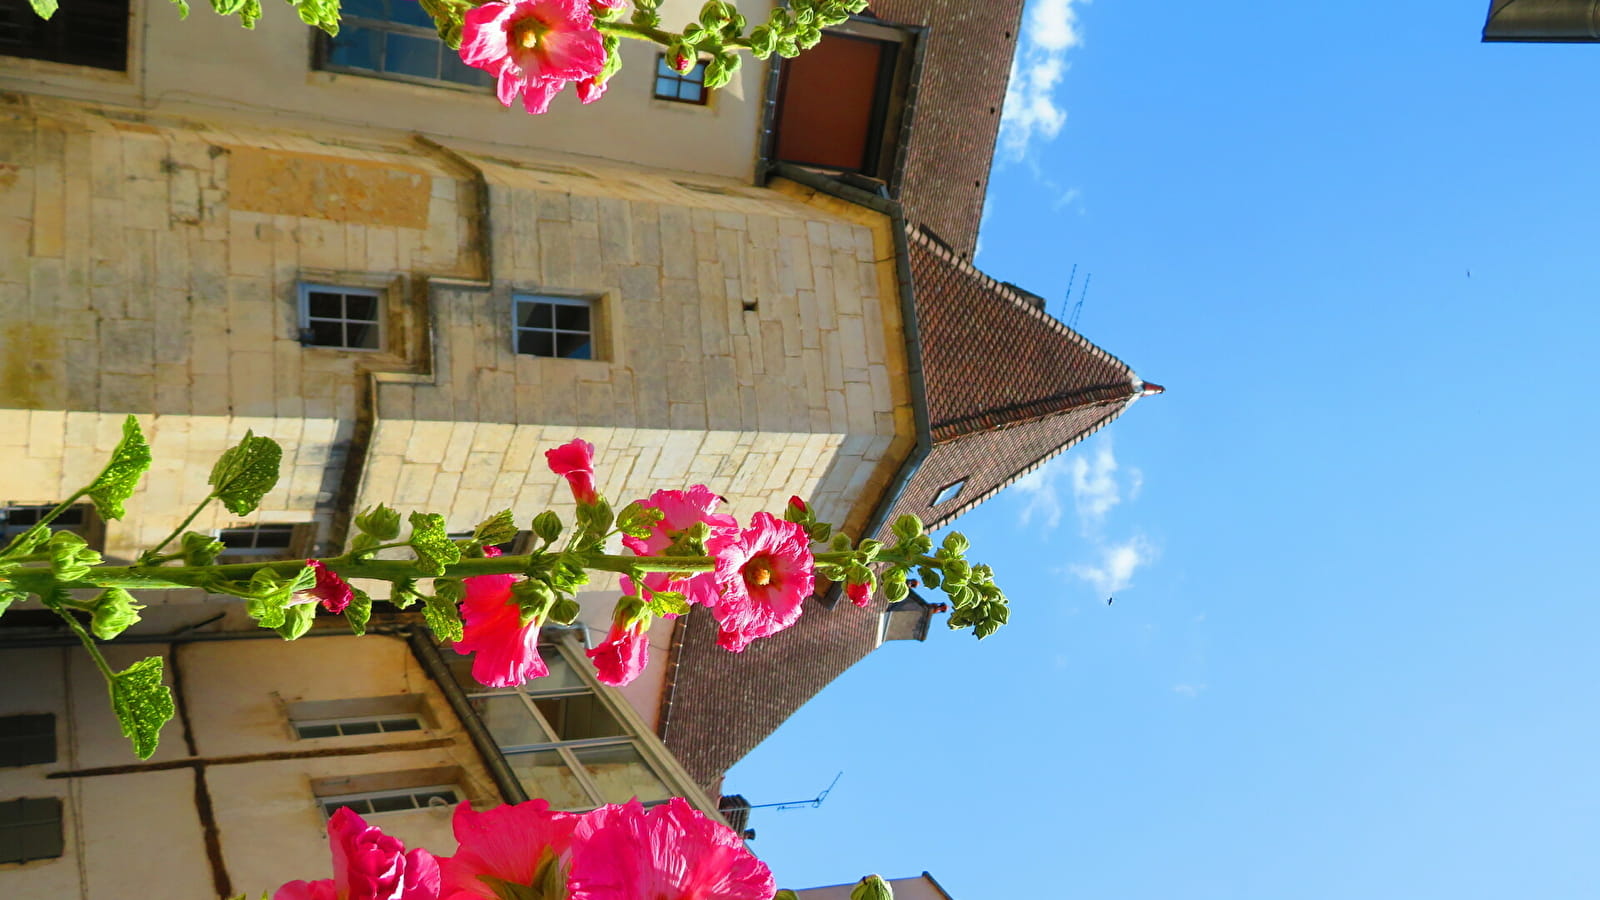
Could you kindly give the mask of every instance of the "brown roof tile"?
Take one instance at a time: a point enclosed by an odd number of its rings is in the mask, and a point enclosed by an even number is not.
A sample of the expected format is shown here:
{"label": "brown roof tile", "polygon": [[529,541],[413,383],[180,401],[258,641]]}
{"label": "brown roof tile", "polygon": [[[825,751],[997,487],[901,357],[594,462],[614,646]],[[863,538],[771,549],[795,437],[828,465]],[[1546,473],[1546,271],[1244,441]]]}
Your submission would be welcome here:
{"label": "brown roof tile", "polygon": [[974,251],[1023,4],[1015,0],[873,0],[867,13],[887,22],[927,27],[921,74],[917,87],[900,197],[908,221],[930,227],[962,256],[971,259]]}

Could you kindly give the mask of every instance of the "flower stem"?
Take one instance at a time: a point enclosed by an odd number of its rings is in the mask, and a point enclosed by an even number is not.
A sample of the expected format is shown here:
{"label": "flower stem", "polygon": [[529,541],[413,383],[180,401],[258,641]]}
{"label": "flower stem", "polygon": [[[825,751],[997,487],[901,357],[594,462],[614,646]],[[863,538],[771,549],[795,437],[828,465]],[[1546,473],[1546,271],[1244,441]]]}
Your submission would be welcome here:
{"label": "flower stem", "polygon": [[595,28],[604,34],[609,34],[619,37],[651,41],[668,47],[677,36],[661,29],[629,23],[617,22],[595,22]]}
{"label": "flower stem", "polygon": [[153,564],[159,561],[158,555],[166,546],[183,533],[205,507],[215,498],[215,494],[208,494],[174,530],[155,546],[145,551],[140,558],[143,564]]}

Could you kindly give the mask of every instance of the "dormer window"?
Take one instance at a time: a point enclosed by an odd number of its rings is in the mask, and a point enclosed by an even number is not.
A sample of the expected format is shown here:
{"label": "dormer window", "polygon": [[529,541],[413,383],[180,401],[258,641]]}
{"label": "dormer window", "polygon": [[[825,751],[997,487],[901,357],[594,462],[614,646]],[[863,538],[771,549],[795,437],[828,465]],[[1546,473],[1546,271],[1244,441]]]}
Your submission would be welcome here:
{"label": "dormer window", "polygon": [[965,478],[942,487],[935,495],[930,506],[936,507],[955,499],[959,496],[965,483]]}

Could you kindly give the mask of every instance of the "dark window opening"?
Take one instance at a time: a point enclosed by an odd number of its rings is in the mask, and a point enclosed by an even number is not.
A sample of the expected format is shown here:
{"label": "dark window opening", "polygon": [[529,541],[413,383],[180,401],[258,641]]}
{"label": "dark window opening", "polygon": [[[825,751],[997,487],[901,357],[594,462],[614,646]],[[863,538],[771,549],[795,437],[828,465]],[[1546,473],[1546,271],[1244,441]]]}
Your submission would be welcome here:
{"label": "dark window opening", "polygon": [[130,5],[128,0],[65,0],[49,20],[41,19],[24,0],[6,0],[0,3],[0,55],[41,60],[116,71],[126,71]]}
{"label": "dark window opening", "polygon": [[658,54],[653,96],[658,99],[701,105],[705,105],[708,93],[704,86],[706,63],[700,60],[688,73],[678,73],[668,65],[665,54]]}
{"label": "dark window opening", "polygon": [[49,713],[16,715],[0,717],[0,767],[13,767],[52,763],[56,761],[56,745],[55,716]]}
{"label": "dark window opening", "polygon": [[31,860],[57,858],[63,854],[62,807],[60,798],[23,798],[0,803],[0,864],[27,862]]}
{"label": "dark window opening", "polygon": [[586,298],[540,297],[515,297],[514,306],[515,351],[520,354],[569,359],[594,359],[593,338],[594,331],[593,302]]}

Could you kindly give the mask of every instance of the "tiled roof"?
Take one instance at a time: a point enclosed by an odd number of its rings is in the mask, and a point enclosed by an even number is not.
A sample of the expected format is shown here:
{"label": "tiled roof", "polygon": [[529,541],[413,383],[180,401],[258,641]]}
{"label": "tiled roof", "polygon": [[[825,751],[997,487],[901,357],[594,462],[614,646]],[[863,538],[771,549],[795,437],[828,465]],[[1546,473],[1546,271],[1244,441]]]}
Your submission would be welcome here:
{"label": "tiled roof", "polygon": [[921,75],[917,86],[900,196],[908,221],[930,227],[962,256],[970,259],[974,252],[1007,83],[1022,14],[1022,0],[872,0],[867,13],[889,23],[926,26]]}
{"label": "tiled roof", "polygon": [[[912,232],[908,242],[932,447],[896,497],[885,497],[884,523],[905,512],[917,514],[932,526],[943,525],[1111,421],[1138,397],[1143,386],[1128,367],[1043,312],[1027,295],[989,278],[924,234]],[[796,625],[735,655],[715,646],[716,624],[703,608],[680,620],[676,634],[675,671],[661,718],[661,736],[696,780],[710,786],[824,686],[875,649],[884,602],[880,596],[866,611],[844,603],[830,610],[811,602]],[[929,507],[937,490],[963,479],[961,492],[936,510]]]}

